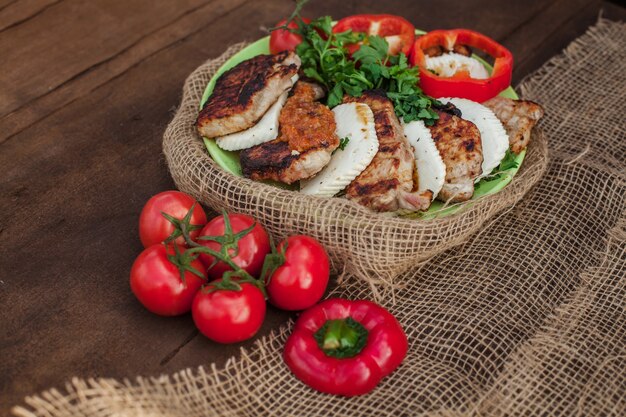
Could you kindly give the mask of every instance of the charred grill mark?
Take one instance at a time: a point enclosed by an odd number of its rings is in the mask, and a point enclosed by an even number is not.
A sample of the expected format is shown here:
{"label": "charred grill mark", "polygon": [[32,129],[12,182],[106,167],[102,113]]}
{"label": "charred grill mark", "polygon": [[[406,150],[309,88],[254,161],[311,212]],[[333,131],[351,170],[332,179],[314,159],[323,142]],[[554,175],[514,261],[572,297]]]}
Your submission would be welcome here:
{"label": "charred grill mark", "polygon": [[282,76],[295,72],[298,70],[298,66],[295,64],[290,64],[290,65],[279,68]]}
{"label": "charred grill mark", "polygon": [[381,89],[375,89],[373,90],[367,90],[363,92],[361,96],[357,97],[349,96],[345,96],[343,100],[344,103],[356,102],[363,103],[370,105],[370,108],[374,101],[379,101],[385,102],[389,100],[385,91]]}
{"label": "charred grill mark", "polygon": [[474,141],[470,139],[471,140],[465,140],[463,143],[463,145],[467,151],[473,151],[475,146],[475,142]]}
{"label": "charred grill mark", "polygon": [[289,99],[294,96],[295,92],[296,92],[296,88],[293,88],[289,90],[288,95],[288,99]]}
{"label": "charred grill mark", "polygon": [[292,162],[300,156],[298,155],[292,155],[287,142],[277,141],[273,141],[258,146],[241,151],[240,156],[240,161],[242,168],[242,172],[245,177],[253,178],[255,173],[262,171],[269,171],[278,172],[289,167]]}
{"label": "charred grill mark", "polygon": [[453,115],[453,116],[462,117],[462,112],[455,106],[451,103],[444,104],[439,102],[435,102],[434,104],[433,102],[433,108],[437,110],[440,117],[441,119],[442,115],[444,115],[448,116]]}
{"label": "charred grill mark", "polygon": [[386,179],[382,180],[372,183],[367,183],[353,182],[350,187],[351,194],[353,193],[358,196],[365,196],[370,195],[372,196],[384,194],[388,191],[394,189],[398,187],[399,183],[398,179],[394,178],[392,179]]}
{"label": "charred grill mark", "polygon": [[387,153],[392,154],[396,152],[402,145],[398,141],[394,143],[379,145],[378,153]]}
{"label": "charred grill mark", "polygon": [[379,138],[386,138],[394,135],[395,132],[393,127],[390,123],[386,115],[380,113],[376,113],[375,115],[376,133]]}
{"label": "charred grill mark", "polygon": [[446,132],[446,133],[451,130],[450,125],[451,120],[453,115],[450,114],[439,109],[436,113],[438,114],[438,118],[435,122],[433,126],[431,126],[431,130],[433,129],[437,129],[437,131]]}
{"label": "charred grill mark", "polygon": [[247,81],[243,83],[241,88],[238,94],[237,103],[240,107],[245,107],[250,100],[253,94],[258,91],[264,86],[265,82],[265,78],[259,74],[256,74],[256,76]]}
{"label": "charred grill mark", "polygon": [[[289,52],[285,51],[275,55],[260,55],[249,61],[245,61],[225,72],[217,79],[214,89],[214,93],[218,93],[211,96],[204,105],[199,120],[205,114],[217,119],[229,116],[233,113],[241,111],[250,105],[253,96],[267,86],[267,79],[278,76],[285,76],[291,73],[295,74],[298,68],[296,64],[283,65],[276,70],[272,68],[278,63],[281,62],[288,56]],[[241,79],[248,80],[242,83]]]}
{"label": "charred grill mark", "polygon": [[366,98],[365,99],[369,98],[370,99],[381,99],[385,101],[389,100],[388,99],[387,94],[384,89],[374,89],[372,90],[368,90],[362,95]]}

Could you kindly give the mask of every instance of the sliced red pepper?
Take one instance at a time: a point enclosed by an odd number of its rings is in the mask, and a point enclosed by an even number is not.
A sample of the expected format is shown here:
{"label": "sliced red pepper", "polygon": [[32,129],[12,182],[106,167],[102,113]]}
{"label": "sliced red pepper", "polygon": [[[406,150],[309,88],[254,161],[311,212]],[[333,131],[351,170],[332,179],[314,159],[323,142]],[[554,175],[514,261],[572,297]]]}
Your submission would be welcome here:
{"label": "sliced red pepper", "polygon": [[[389,44],[389,55],[396,55],[402,52],[408,56],[415,37],[415,28],[410,22],[399,16],[384,14],[376,15],[365,14],[350,16],[339,20],[333,28],[333,33],[339,33],[350,29],[354,32],[365,33],[369,35],[377,35],[385,38]],[[359,44],[345,46],[351,54],[359,49]]]}
{"label": "sliced red pepper", "polygon": [[[442,97],[457,97],[464,98],[479,102],[483,102],[496,96],[510,85],[512,77],[513,57],[510,51],[492,39],[475,31],[464,29],[456,29],[452,30],[435,30],[424,35],[415,40],[410,60],[411,65],[420,67],[420,86],[427,95],[437,98]],[[452,77],[442,77],[435,74],[426,69],[426,60],[424,51],[432,47],[440,46],[449,51],[453,50],[454,45],[465,45],[482,50],[495,59],[493,70],[490,77],[486,79],[471,79],[466,72],[456,74]]]}
{"label": "sliced red pepper", "polygon": [[379,382],[397,368],[405,357],[408,347],[407,337],[395,317],[384,308],[370,301],[351,301],[337,298],[327,300],[305,311],[299,318],[286,344],[283,356],[286,363],[295,376],[311,387],[321,392],[346,396],[352,396],[366,394],[376,387]]}

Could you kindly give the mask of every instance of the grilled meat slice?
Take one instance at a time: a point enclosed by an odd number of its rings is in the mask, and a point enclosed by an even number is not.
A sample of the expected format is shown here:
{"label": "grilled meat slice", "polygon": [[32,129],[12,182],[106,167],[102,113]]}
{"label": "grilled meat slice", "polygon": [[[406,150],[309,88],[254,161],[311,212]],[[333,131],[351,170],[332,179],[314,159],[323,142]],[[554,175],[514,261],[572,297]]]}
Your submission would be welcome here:
{"label": "grilled meat slice", "polygon": [[196,122],[199,133],[203,136],[211,138],[222,136],[247,129],[254,125],[277,100],[287,90],[292,87],[300,66],[300,58],[293,52],[286,51],[275,55],[259,55],[243,62],[222,74],[216,83],[213,92],[200,112]]}
{"label": "grilled meat slice", "polygon": [[441,56],[445,53],[450,53],[450,52],[459,54],[468,57],[472,57],[472,48],[468,45],[458,44],[454,44],[452,51],[446,49],[442,46],[438,45],[432,46],[424,50],[424,54],[429,57],[436,57]]}
{"label": "grilled meat slice", "polygon": [[280,133],[277,139],[242,151],[239,156],[244,176],[256,180],[270,179],[290,184],[301,179],[309,178],[316,174],[329,163],[332,152],[339,146],[339,139],[335,133],[336,126],[333,113],[328,107],[316,101],[323,96],[323,91],[318,85],[301,81],[297,83],[281,112],[279,120]]}
{"label": "grilled meat slice", "polygon": [[376,131],[379,143],[378,151],[371,163],[346,189],[346,197],[375,211],[394,211],[400,208],[416,210],[425,210],[430,206],[432,193],[428,191],[420,193],[416,192],[417,174],[413,150],[405,136],[394,110],[393,105],[384,92],[377,90],[363,92],[361,97],[344,97],[344,102],[359,102],[367,104],[371,109],[374,115]]}
{"label": "grilled meat slice", "polygon": [[468,200],[472,197],[474,190],[474,181],[482,172],[482,165],[483,159],[481,138],[478,128],[471,122],[459,117],[460,112],[451,105],[447,104],[445,108],[436,109],[439,118],[434,125],[429,127],[433,139],[446,166],[446,176],[444,185],[437,198],[442,201],[460,202]]}
{"label": "grilled meat slice", "polygon": [[497,96],[483,103],[483,104],[492,110],[501,121],[505,128],[509,137],[509,144],[512,151],[517,155],[526,148],[530,141],[531,131],[538,121],[544,114],[543,108],[538,104],[534,102],[526,100],[514,100],[507,98]]}

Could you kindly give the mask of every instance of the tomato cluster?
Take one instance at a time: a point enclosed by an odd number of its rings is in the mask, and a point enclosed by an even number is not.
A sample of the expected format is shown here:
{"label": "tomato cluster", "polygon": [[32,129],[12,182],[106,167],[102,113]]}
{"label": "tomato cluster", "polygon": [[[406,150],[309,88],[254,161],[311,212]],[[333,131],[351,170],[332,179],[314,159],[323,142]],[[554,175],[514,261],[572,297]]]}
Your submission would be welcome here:
{"label": "tomato cluster", "polygon": [[166,191],[152,197],[145,205],[140,215],[139,234],[145,249],[136,259],[131,269],[130,278],[131,289],[139,301],[151,312],[166,316],[180,315],[191,311],[194,323],[205,336],[219,343],[235,343],[251,338],[261,328],[266,312],[266,299],[276,307],[287,310],[304,310],[316,304],[324,295],[329,279],[329,262],[327,253],[321,244],[311,237],[299,235],[287,237],[274,249],[265,229],[251,217],[243,214],[222,214],[208,221],[205,212],[193,197],[178,191]]}

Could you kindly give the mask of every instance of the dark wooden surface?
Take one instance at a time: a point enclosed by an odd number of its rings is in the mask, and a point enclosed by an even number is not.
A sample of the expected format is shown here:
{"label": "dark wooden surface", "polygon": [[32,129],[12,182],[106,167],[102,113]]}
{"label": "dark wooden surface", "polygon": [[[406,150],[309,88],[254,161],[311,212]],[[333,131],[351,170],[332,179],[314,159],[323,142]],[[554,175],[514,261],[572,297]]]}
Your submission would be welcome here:
{"label": "dark wooden surface", "polygon": [[[151,195],[174,186],[161,155],[161,135],[179,101],[184,78],[200,63],[223,52],[230,43],[264,37],[264,30],[292,10],[291,1],[215,0],[150,1],[146,0],[0,0],[0,265],[0,415],[27,395],[53,386],[60,387],[71,377],[128,377],[165,373],[212,362],[220,364],[238,352],[240,345],[220,346],[198,335],[189,316],[167,319],[148,314],[135,300],[128,286],[129,267],[142,248],[137,235],[138,212]],[[607,2],[583,0],[523,1],[474,0],[465,2],[317,0],[306,6],[307,16],[330,14],[337,18],[356,13],[401,13],[422,30],[463,26],[487,33],[511,49],[516,59],[514,78],[517,83],[594,23],[602,7],[607,18],[624,19],[624,9]],[[261,333],[265,334],[286,320],[288,314],[271,309]]]}

